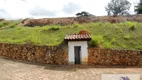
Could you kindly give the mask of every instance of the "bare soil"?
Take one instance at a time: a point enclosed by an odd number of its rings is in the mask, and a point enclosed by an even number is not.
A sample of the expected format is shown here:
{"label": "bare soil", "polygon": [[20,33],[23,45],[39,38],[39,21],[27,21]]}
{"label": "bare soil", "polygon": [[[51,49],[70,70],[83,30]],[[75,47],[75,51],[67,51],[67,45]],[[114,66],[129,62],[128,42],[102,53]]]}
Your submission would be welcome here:
{"label": "bare soil", "polygon": [[[20,61],[8,59],[6,58],[0,57],[0,80],[101,80],[101,75],[104,73],[122,74],[129,73],[136,73],[141,75],[142,76],[142,68],[138,67],[121,67],[115,66],[117,67],[96,66],[74,65],[54,65],[44,64],[32,63]],[[141,80],[142,80],[142,78],[141,76]]]}
{"label": "bare soil", "polygon": [[61,26],[67,25],[71,25],[77,23],[81,23],[96,22],[105,22],[116,23],[130,21],[142,22],[142,15],[131,15],[127,16],[115,16],[117,17],[109,16],[98,16],[84,17],[71,17],[57,18],[50,18],[36,19],[25,19],[22,21],[21,22],[19,25],[29,26],[31,27],[38,26],[53,25],[63,25]]}

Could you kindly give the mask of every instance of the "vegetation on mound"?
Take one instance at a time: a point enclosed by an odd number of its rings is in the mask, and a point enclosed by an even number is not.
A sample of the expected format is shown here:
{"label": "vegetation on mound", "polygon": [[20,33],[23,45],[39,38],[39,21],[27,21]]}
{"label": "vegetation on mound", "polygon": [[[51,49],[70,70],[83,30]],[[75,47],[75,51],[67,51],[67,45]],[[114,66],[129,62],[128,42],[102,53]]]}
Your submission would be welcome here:
{"label": "vegetation on mound", "polygon": [[[53,25],[48,25],[43,27],[35,26],[37,27],[32,27],[14,26],[12,27],[8,25],[6,26],[2,26],[2,28],[0,31],[0,42],[3,43],[3,42],[6,43],[30,44],[41,45],[56,46],[60,45],[63,42],[65,35],[70,34],[77,33],[81,30],[88,30],[90,34],[91,32],[92,37],[92,41],[89,42],[89,45],[92,46],[104,48],[121,49],[142,50],[142,27],[142,23],[134,22],[116,23],[112,24],[108,22],[102,23],[104,22],[97,22],[95,23],[91,23],[77,24],[65,26]],[[2,23],[1,21],[0,24]]]}

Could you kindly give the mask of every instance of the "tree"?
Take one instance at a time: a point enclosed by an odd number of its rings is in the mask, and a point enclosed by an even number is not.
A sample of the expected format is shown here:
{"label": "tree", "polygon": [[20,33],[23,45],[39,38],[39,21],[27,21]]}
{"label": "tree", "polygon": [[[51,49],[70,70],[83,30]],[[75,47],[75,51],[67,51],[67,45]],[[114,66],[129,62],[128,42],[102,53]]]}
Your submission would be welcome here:
{"label": "tree", "polygon": [[77,13],[76,16],[79,17],[85,17],[94,16],[88,12],[84,11],[80,12],[82,13]]}
{"label": "tree", "polygon": [[137,4],[139,5],[135,6],[135,12],[138,14],[142,14],[142,0],[139,1],[141,2]]}
{"label": "tree", "polygon": [[116,15],[123,15],[128,14],[128,10],[130,9],[131,5],[131,3],[129,1],[125,0],[111,0],[110,4],[109,2],[106,8],[105,6],[106,12],[107,10],[108,15],[112,15],[111,14],[118,16]]}
{"label": "tree", "polygon": [[94,15],[90,14],[89,12],[84,11],[80,12],[76,14],[77,18],[74,19],[80,23],[85,23],[89,22],[93,17],[94,19]]}

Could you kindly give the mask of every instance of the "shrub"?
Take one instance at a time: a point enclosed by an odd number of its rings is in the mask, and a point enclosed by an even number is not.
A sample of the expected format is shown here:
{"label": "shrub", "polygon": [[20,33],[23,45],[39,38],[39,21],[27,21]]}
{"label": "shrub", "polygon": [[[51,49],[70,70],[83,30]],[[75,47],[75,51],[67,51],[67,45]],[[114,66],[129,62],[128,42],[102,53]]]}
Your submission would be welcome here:
{"label": "shrub", "polygon": [[102,36],[100,35],[94,35],[96,36],[92,36],[92,40],[90,42],[90,46],[93,47],[100,47],[102,45],[103,41],[104,41]]}
{"label": "shrub", "polygon": [[15,25],[12,25],[8,27],[13,28],[17,26]]}
{"label": "shrub", "polygon": [[79,27],[79,24],[74,24],[74,27]]}
{"label": "shrub", "polygon": [[59,30],[60,30],[60,26],[54,26],[49,29],[50,30],[56,30],[54,31]]}
{"label": "shrub", "polygon": [[132,22],[128,21],[124,24],[126,24],[126,26],[130,27],[128,28],[135,26],[136,26],[136,22]]}
{"label": "shrub", "polygon": [[131,26],[130,25],[129,30],[134,31],[136,29],[135,26]]}
{"label": "shrub", "polygon": [[3,27],[4,25],[4,23],[2,22],[0,22],[0,27]]}
{"label": "shrub", "polygon": [[124,39],[127,40],[131,38],[131,35],[128,34],[124,36]]}
{"label": "shrub", "polygon": [[142,50],[142,45],[138,45],[140,46],[136,46],[136,49]]}

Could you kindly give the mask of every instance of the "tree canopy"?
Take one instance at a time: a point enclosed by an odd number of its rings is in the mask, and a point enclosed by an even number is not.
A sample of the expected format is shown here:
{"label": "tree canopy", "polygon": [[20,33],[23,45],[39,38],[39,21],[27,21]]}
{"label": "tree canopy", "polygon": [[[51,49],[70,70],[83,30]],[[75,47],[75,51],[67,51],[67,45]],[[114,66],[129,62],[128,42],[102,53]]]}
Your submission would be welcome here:
{"label": "tree canopy", "polygon": [[81,12],[76,14],[77,17],[85,17],[94,16],[88,12],[84,11]]}
{"label": "tree canopy", "polygon": [[108,4],[105,8],[108,13],[108,15],[123,15],[128,14],[128,10],[130,9],[131,5],[131,3],[129,1],[125,0],[111,0],[110,4],[109,2]]}
{"label": "tree canopy", "polygon": [[135,12],[138,14],[142,14],[142,0],[139,1],[141,2],[137,4],[139,5],[135,6]]}

